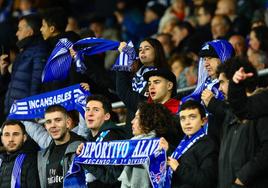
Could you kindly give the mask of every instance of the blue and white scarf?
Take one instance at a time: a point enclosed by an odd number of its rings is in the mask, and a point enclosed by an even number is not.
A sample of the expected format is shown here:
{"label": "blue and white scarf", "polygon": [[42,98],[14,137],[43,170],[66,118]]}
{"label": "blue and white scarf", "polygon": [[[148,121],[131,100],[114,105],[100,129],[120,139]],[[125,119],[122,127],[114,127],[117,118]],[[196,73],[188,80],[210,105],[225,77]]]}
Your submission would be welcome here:
{"label": "blue and white scarf", "polygon": [[43,83],[48,82],[50,82],[54,80],[63,80],[67,78],[69,73],[69,71],[71,66],[72,58],[70,54],[69,49],[73,44],[68,39],[64,38],[59,40],[48,59],[42,74],[42,81]]}
{"label": "blue and white scarf", "polygon": [[89,165],[137,165],[149,163],[149,174],[153,188],[164,187],[164,183],[166,172],[165,168],[166,166],[166,154],[162,149],[159,153],[159,139],[142,139],[140,140],[127,140],[104,142],[87,142],[84,146],[79,156],[75,157],[71,166],[64,179],[64,187],[72,185],[74,187],[85,187],[85,180],[80,179],[82,175],[81,174],[79,178],[76,174],[81,173],[82,168],[81,168],[80,164]]}
{"label": "blue and white scarf", "polygon": [[122,50],[122,51],[119,56],[112,68],[112,70],[123,71],[131,71],[131,67],[134,61],[138,58],[136,54],[135,49],[132,42],[130,41]]}
{"label": "blue and white scarf", "polygon": [[[204,127],[202,127],[202,128],[189,138],[189,136],[185,135],[178,146],[172,154],[171,157],[177,160],[187,151],[195,144],[198,140],[206,135],[206,132]],[[165,183],[167,187],[171,187],[171,181],[173,172],[170,166],[168,169],[168,175],[165,177],[167,178]]]}
{"label": "blue and white scarf", "polygon": [[89,91],[84,90],[79,84],[61,89],[29,97],[15,101],[11,107],[8,119],[20,119],[18,120],[27,119],[42,118],[44,117],[44,113],[47,107],[48,107],[55,104],[59,104],[63,106],[67,111],[72,110],[76,110],[80,112],[83,117],[84,117],[85,108],[86,102],[86,98],[90,95],[91,95]]}
{"label": "blue and white scarf", "polygon": [[150,67],[146,66],[142,66],[136,73],[132,80],[132,87],[133,91],[135,91],[141,94],[145,94],[146,91],[147,81],[145,81],[143,75],[147,72],[152,70],[156,70],[157,68],[152,66]]}
{"label": "blue and white scarf", "polygon": [[[109,50],[117,50],[119,46],[120,42],[100,38],[90,37],[88,38],[82,39],[78,41],[73,44],[69,40],[65,38],[59,40],[51,54],[47,62],[43,72],[42,78],[42,82],[49,82],[55,80],[63,80],[67,78],[71,66],[72,60],[69,50],[71,46],[77,53],[75,57],[76,68],[77,72],[85,73],[86,67],[84,61],[84,55],[88,56],[105,52]],[[130,71],[132,63],[136,57],[135,52],[135,48],[134,50],[133,45],[130,41],[128,45],[122,52],[113,67],[113,70],[126,71]]]}
{"label": "blue and white scarf", "polygon": [[[196,89],[189,95],[183,98],[182,97],[182,102],[184,102],[188,100],[196,100],[201,102],[201,95],[203,90],[207,88],[208,85],[212,86],[208,88],[213,88],[212,92],[215,94],[216,98],[222,100],[223,98],[223,94],[218,90],[219,86],[218,81],[217,79],[212,81],[213,80],[209,77],[204,65],[204,58],[200,58],[199,60],[198,81]],[[205,43],[202,49],[204,49],[208,48],[208,45],[211,45],[216,52],[221,62],[222,63],[231,58],[234,52],[234,50],[232,46],[228,41],[224,40],[215,40]]]}

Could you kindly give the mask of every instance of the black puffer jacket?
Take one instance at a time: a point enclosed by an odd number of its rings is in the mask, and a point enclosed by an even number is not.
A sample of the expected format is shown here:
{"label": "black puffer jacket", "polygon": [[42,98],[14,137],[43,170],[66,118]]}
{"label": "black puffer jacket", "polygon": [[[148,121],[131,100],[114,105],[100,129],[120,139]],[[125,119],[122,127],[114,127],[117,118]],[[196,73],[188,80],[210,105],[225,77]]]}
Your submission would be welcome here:
{"label": "black puffer jacket", "polygon": [[46,59],[48,55],[47,48],[43,41],[38,37],[32,36],[24,39],[18,42],[17,44],[21,52],[17,55],[12,67],[12,72],[10,76],[6,75],[0,79],[2,83],[8,84],[8,87],[5,98],[5,113],[7,114],[10,108],[14,101],[20,99],[34,95],[40,93],[41,85],[41,77],[43,69],[45,65]]}
{"label": "black puffer jacket", "polygon": [[5,153],[1,155],[0,156],[2,163],[0,169],[0,187],[3,188],[10,188],[11,186],[11,178],[14,164],[17,156],[22,153],[26,154],[22,167],[21,176],[21,187],[26,188],[39,188],[40,186],[37,167],[37,148],[32,141],[26,141],[22,149],[16,152],[11,154],[7,154]]}

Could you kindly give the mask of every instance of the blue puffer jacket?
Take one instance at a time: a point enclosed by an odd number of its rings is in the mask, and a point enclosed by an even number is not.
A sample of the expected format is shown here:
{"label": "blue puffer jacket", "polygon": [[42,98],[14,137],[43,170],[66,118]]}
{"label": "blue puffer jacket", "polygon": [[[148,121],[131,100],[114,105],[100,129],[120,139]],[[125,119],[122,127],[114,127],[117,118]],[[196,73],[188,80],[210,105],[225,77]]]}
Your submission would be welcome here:
{"label": "blue puffer jacket", "polygon": [[5,113],[8,113],[11,106],[15,100],[20,99],[40,93],[41,83],[41,77],[42,73],[48,54],[47,48],[44,42],[39,38],[31,36],[33,37],[28,37],[18,42],[17,44],[20,50],[20,52],[17,56],[13,64],[12,72],[9,78],[10,79],[5,99]]}

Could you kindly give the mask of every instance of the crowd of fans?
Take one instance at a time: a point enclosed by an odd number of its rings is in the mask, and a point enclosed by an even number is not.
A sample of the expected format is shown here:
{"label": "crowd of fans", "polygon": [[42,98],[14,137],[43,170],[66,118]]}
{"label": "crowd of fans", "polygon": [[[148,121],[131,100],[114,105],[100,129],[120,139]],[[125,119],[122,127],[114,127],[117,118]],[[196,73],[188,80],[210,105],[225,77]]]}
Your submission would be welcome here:
{"label": "crowd of fans", "polygon": [[[116,0],[113,7],[108,8],[111,15],[98,12],[92,1],[85,9],[85,2],[60,1],[8,0],[0,0],[0,108],[1,138],[0,173],[0,187],[12,187],[16,184],[22,187],[63,187],[64,178],[75,156],[80,154],[85,142],[94,142],[131,139],[129,140],[160,138],[159,147],[167,152],[167,164],[173,172],[171,187],[193,188],[268,187],[268,152],[267,105],[267,89],[268,81],[266,77],[258,78],[258,71],[268,68],[268,2],[258,0],[252,1],[238,0],[159,0],[143,1],[139,4],[131,0]],[[17,100],[74,85],[79,83],[85,89],[93,94],[86,99],[85,113],[81,116],[76,110],[68,111],[58,104],[47,107],[43,120],[7,120],[12,104]],[[148,164],[132,166],[84,165],[87,187],[121,187],[146,188],[152,187],[148,173]],[[79,48],[71,46],[68,51],[72,62],[65,78],[44,82],[44,70],[53,51],[61,39],[67,39],[71,44],[88,37],[101,38],[119,42],[117,49],[92,55],[80,54]],[[197,86],[192,93],[177,93],[177,89],[185,88],[190,86]],[[127,56],[128,63],[119,68],[115,68],[116,63],[122,61],[122,54]],[[111,102],[121,101],[125,104],[124,108],[112,109]],[[84,71],[78,71],[77,56],[82,55],[82,63],[85,67]],[[176,153],[178,147],[186,147],[180,155]],[[124,122],[121,126],[116,124]]]}

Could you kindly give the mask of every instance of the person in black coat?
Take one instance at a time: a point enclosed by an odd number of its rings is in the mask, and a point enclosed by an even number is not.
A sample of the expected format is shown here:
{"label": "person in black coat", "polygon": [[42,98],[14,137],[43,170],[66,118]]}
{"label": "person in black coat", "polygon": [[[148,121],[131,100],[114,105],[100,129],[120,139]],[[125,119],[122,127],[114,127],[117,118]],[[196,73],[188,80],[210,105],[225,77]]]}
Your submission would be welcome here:
{"label": "person in black coat", "polygon": [[249,78],[253,76],[253,73],[246,73],[243,67],[242,67],[238,70],[237,70],[230,81],[228,93],[228,98],[230,105],[237,116],[243,118],[247,118],[252,119],[268,115],[268,111],[264,109],[268,109],[268,90],[266,90],[258,94],[248,97],[246,96],[245,81],[249,79]]}
{"label": "person in black coat", "polygon": [[[28,139],[26,133],[24,125],[20,121],[12,120],[6,120],[2,126],[1,131],[1,138],[5,151],[5,152],[0,155],[0,188],[7,188],[12,187],[13,174],[17,171],[14,169],[19,168],[21,171],[21,173],[17,173],[14,177],[21,177],[18,179],[15,178],[15,182],[20,184],[21,187],[29,188],[36,187],[36,188],[40,187],[38,175],[37,164],[37,148],[32,145]],[[20,157],[25,158],[22,161],[22,165],[16,165],[16,162],[18,162]]]}
{"label": "person in black coat", "polygon": [[[217,149],[216,145],[210,137],[206,135],[204,126],[207,121],[204,108],[199,102],[193,100],[189,100],[182,104],[179,113],[180,119],[180,123],[185,136],[171,156],[169,157],[167,162],[173,172],[171,186],[175,188],[179,187],[182,188],[215,188],[217,183]],[[169,148],[169,144],[164,138],[160,138],[160,147],[166,150]]]}
{"label": "person in black coat", "polygon": [[[267,187],[267,177],[268,165],[267,161],[268,155],[268,141],[267,143],[268,135],[268,129],[265,122],[267,122],[268,118],[267,116],[253,120],[239,119],[232,111],[228,103],[214,99],[212,91],[206,90],[202,94],[202,100],[206,105],[208,111],[223,122],[221,125],[209,125],[212,126],[217,126],[221,131],[221,142],[219,156],[219,178],[218,187],[221,188],[245,186],[246,187]],[[253,92],[257,82],[257,75],[256,71],[249,63],[245,65],[245,61],[239,61],[239,59],[235,59],[226,62],[218,67],[218,71],[220,84],[220,89],[224,94],[227,100],[228,86],[229,81],[232,77],[235,71],[239,66],[243,66],[247,72],[255,72],[254,77],[249,81],[245,83],[248,93]]]}
{"label": "person in black coat", "polygon": [[18,30],[16,34],[18,40],[16,44],[19,50],[20,50],[15,59],[13,63],[11,73],[8,72],[8,68],[9,64],[8,55],[4,54],[0,56],[0,79],[2,83],[8,84],[8,86],[5,98],[5,106],[4,110],[6,115],[8,114],[12,104],[16,100],[34,95],[40,93],[41,87],[41,76],[45,63],[46,59],[48,55],[47,47],[41,37],[39,31],[41,24],[41,20],[38,15],[28,15],[21,18],[18,25]]}

